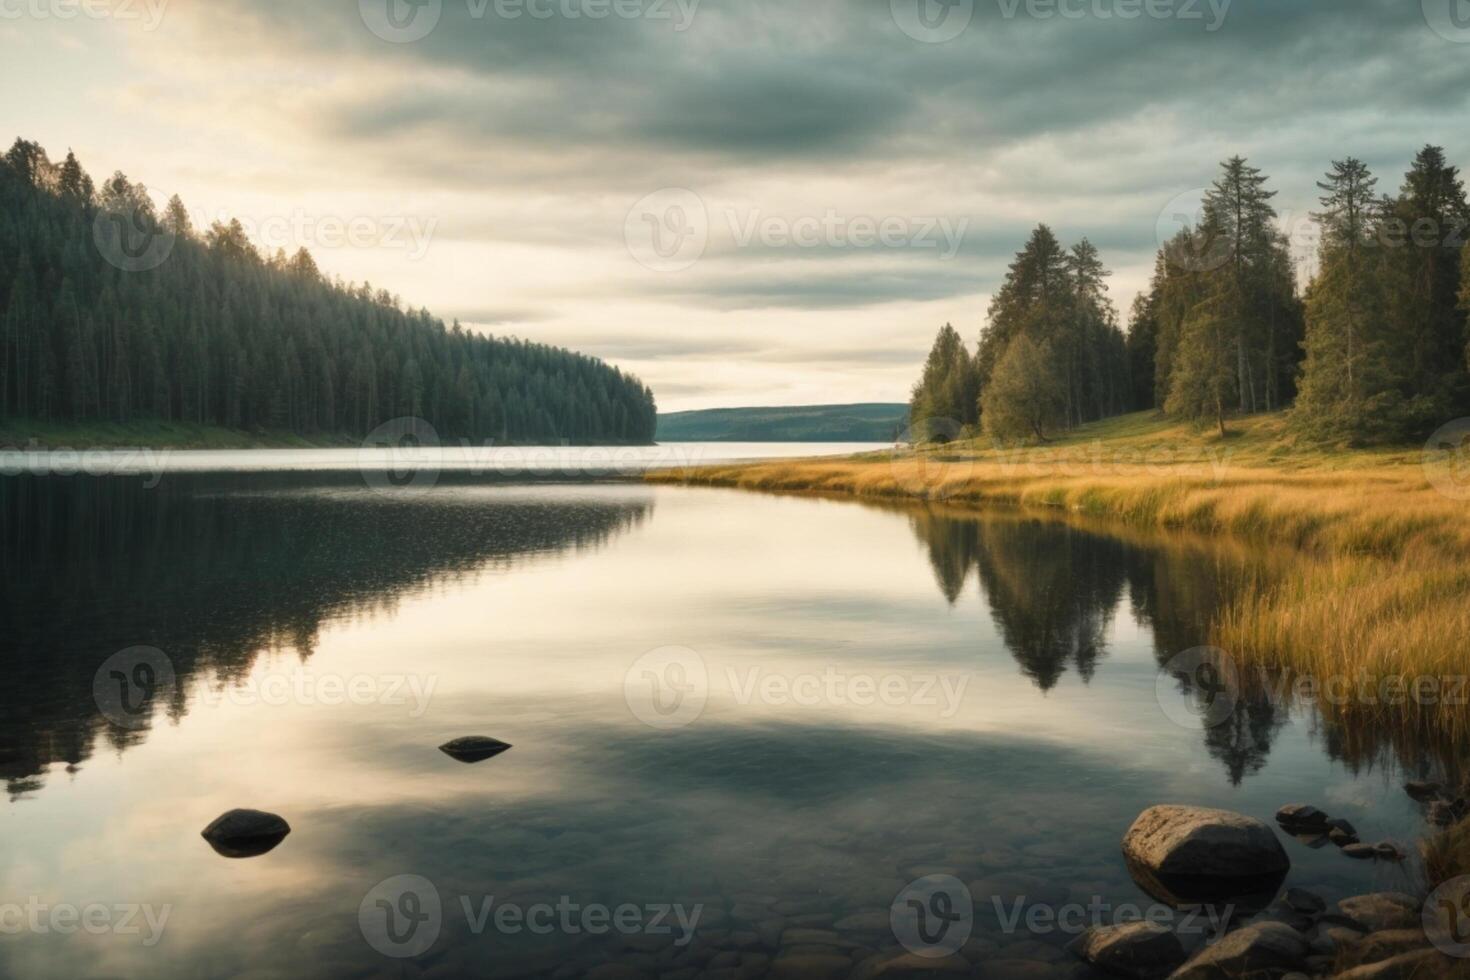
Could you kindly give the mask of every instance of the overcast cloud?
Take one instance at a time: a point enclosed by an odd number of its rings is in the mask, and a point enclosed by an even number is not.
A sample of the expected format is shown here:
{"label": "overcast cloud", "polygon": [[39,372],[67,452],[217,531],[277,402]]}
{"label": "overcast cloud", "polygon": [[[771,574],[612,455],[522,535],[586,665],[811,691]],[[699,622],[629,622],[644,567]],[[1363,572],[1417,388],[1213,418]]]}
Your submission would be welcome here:
{"label": "overcast cloud", "polygon": [[[8,128],[61,154],[72,146],[96,177],[120,168],[163,194],[179,191],[197,214],[240,214],[261,224],[287,214],[328,271],[389,288],[409,302],[489,331],[582,348],[644,376],[666,408],[904,399],[934,332],[946,320],[977,338],[989,296],[1032,225],[1045,220],[1067,241],[1087,236],[1104,252],[1121,313],[1146,281],[1159,234],[1174,229],[1224,157],[1239,152],[1270,173],[1284,219],[1297,225],[1313,205],[1314,182],[1332,159],[1356,154],[1392,189],[1420,144],[1440,143],[1458,163],[1470,163],[1470,18],[1455,18],[1461,0],[453,0],[104,0],[84,13],[74,0],[0,0],[0,71]],[[344,244],[321,231],[331,220],[376,223],[381,235]],[[431,231],[424,248],[394,248],[389,223]]]}

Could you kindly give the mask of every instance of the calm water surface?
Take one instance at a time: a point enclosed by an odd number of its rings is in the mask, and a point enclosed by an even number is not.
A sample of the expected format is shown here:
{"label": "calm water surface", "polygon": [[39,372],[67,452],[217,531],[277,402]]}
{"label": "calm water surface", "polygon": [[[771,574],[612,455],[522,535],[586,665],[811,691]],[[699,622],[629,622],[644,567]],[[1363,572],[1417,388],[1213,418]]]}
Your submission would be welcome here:
{"label": "calm water surface", "polygon": [[[1159,667],[1203,639],[1210,614],[1239,578],[1238,560],[1196,542],[1129,542],[1058,523],[631,484],[441,484],[423,493],[378,493],[352,473],[172,474],[151,490],[136,478],[18,477],[0,481],[4,561],[0,766],[9,793],[0,840],[0,975],[23,977],[302,977],[695,976],[686,967],[743,963],[741,976],[766,976],[767,958],[786,954],[785,976],[846,976],[832,961],[898,945],[887,926],[890,902],[914,878],[946,873],[975,893],[972,953],[1032,965],[1028,978],[1083,976],[1059,950],[1072,935],[1006,929],[986,895],[1021,891],[1029,901],[1148,905],[1119,856],[1120,837],[1142,808],[1163,801],[1222,806],[1267,818],[1283,803],[1306,799],[1354,821],[1367,839],[1412,839],[1422,825],[1389,755],[1346,746],[1303,711],[1248,698],[1224,724],[1206,729],[1195,711],[1199,697]],[[1289,841],[1294,883],[1332,894],[1403,885],[1412,868],[1354,862]],[[236,806],[281,813],[294,831],[271,853],[245,861],[219,857],[199,835],[211,819]],[[662,908],[699,916],[688,946],[649,928],[607,933],[495,913],[531,908],[604,909],[648,925]],[[32,906],[99,906],[97,932],[13,925]],[[465,734],[503,738],[515,749],[478,766],[456,763],[436,747]]]}

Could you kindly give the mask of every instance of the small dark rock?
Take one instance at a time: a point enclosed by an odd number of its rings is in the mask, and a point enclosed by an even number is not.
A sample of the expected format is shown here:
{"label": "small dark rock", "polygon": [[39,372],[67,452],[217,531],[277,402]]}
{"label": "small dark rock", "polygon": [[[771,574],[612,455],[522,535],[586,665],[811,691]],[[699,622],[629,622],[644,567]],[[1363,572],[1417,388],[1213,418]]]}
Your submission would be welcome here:
{"label": "small dark rock", "polygon": [[1390,842],[1380,842],[1374,846],[1374,850],[1377,856],[1382,859],[1401,862],[1406,859],[1406,854],[1396,845]]}
{"label": "small dark rock", "polygon": [[1441,827],[1449,827],[1456,822],[1454,810],[1450,804],[1442,801],[1436,801],[1430,804],[1427,814],[1427,818],[1431,824]]}
{"label": "small dark rock", "polygon": [[1423,781],[1411,781],[1405,784],[1404,789],[1409,796],[1420,802],[1426,802],[1441,798],[1444,788],[1439,782]]}
{"label": "small dark rock", "polygon": [[467,737],[454,740],[440,747],[441,751],[460,762],[470,764],[482,762],[508,751],[512,746],[496,739],[485,737]]}
{"label": "small dark rock", "polygon": [[1307,890],[1293,887],[1287,890],[1284,899],[1287,905],[1297,912],[1314,916],[1325,912],[1327,906],[1325,899]]}
{"label": "small dark rock", "polygon": [[1314,807],[1304,804],[1291,804],[1281,808],[1275,816],[1278,822],[1294,832],[1301,831],[1319,831],[1325,833],[1330,820],[1326,813]]}
{"label": "small dark rock", "polygon": [[1330,832],[1335,831],[1340,831],[1348,835],[1356,838],[1358,833],[1353,824],[1347,820],[1342,818],[1332,818],[1327,823]]}
{"label": "small dark rock", "polygon": [[1351,858],[1359,860],[1364,860],[1373,858],[1377,856],[1376,848],[1372,845],[1358,843],[1346,845],[1342,849],[1342,853]]}
{"label": "small dark rock", "polygon": [[248,858],[262,855],[274,849],[289,834],[291,829],[285,820],[277,815],[256,810],[236,809],[223,814],[205,828],[201,835],[218,854],[231,858]]}
{"label": "small dark rock", "polygon": [[1340,848],[1359,843],[1361,839],[1354,834],[1348,833],[1338,829],[1334,829],[1329,835],[1329,840]]}
{"label": "small dark rock", "polygon": [[1294,839],[1305,846],[1313,850],[1320,849],[1326,846],[1331,840],[1329,835],[1318,833],[1300,833],[1293,835]]}

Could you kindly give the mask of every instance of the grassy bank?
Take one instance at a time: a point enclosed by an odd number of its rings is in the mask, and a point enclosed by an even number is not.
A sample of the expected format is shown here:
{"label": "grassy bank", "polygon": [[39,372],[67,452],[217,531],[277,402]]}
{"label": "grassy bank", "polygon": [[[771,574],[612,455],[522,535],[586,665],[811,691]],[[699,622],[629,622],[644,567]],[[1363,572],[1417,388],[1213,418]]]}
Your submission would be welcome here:
{"label": "grassy bank", "polygon": [[[1397,679],[1436,678],[1437,691],[1466,696],[1443,681],[1470,673],[1470,479],[1444,459],[1428,464],[1422,447],[1372,451],[1337,451],[1303,445],[1290,434],[1281,415],[1236,422],[1228,438],[1168,423],[1151,415],[1134,415],[1091,426],[1047,446],[1007,452],[970,444],[830,460],[772,461],[656,473],[650,480],[782,492],[813,492],[1062,510],[1144,527],[1180,528],[1252,542],[1290,545],[1302,555],[1289,572],[1219,611],[1212,640],[1241,660],[1280,667],[1324,684],[1352,685],[1350,695],[1320,699],[1323,712],[1353,723],[1381,721],[1407,732],[1431,731],[1438,737],[1470,737],[1469,709],[1453,697],[1400,694]],[[1383,696],[1361,697],[1364,682]]]}
{"label": "grassy bank", "polygon": [[357,446],[357,441],[327,436],[307,438],[288,432],[249,432],[213,426],[176,422],[149,421],[76,424],[40,422],[25,420],[0,421],[0,450],[46,450],[50,449],[83,450],[118,448],[191,449],[218,450],[276,448],[290,449]]}

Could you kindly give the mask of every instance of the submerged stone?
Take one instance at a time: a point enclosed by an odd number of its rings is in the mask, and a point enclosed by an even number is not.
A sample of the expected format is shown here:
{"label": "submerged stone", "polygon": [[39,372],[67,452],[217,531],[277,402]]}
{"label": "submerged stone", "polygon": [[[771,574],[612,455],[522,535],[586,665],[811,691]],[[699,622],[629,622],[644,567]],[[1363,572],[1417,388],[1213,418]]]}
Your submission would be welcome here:
{"label": "submerged stone", "polygon": [[441,751],[460,762],[471,764],[482,762],[508,751],[512,746],[496,739],[476,736],[457,739],[440,747]]}
{"label": "submerged stone", "polygon": [[1167,976],[1185,961],[1186,953],[1179,939],[1172,931],[1160,924],[1145,921],[1121,925],[1093,927],[1069,946],[1069,950],[1086,961],[1109,973],[1146,980]]}
{"label": "submerged stone", "polygon": [[1407,794],[1418,801],[1425,802],[1440,798],[1444,788],[1441,783],[1428,781],[1410,781],[1403,786]]}
{"label": "submerged stone", "polygon": [[283,818],[275,814],[246,809],[236,809],[223,814],[205,828],[201,835],[218,854],[231,858],[248,858],[262,855],[274,849],[290,832],[290,826]]}
{"label": "submerged stone", "polygon": [[1301,968],[1309,951],[1309,944],[1299,933],[1280,923],[1269,922],[1242,928],[1209,946],[1172,976],[1171,980],[1217,980],[1222,977],[1262,976],[1279,975]]}
{"label": "submerged stone", "polygon": [[1281,808],[1276,815],[1277,821],[1294,832],[1311,831],[1326,833],[1330,826],[1330,817],[1324,812],[1307,804],[1290,804]]}

